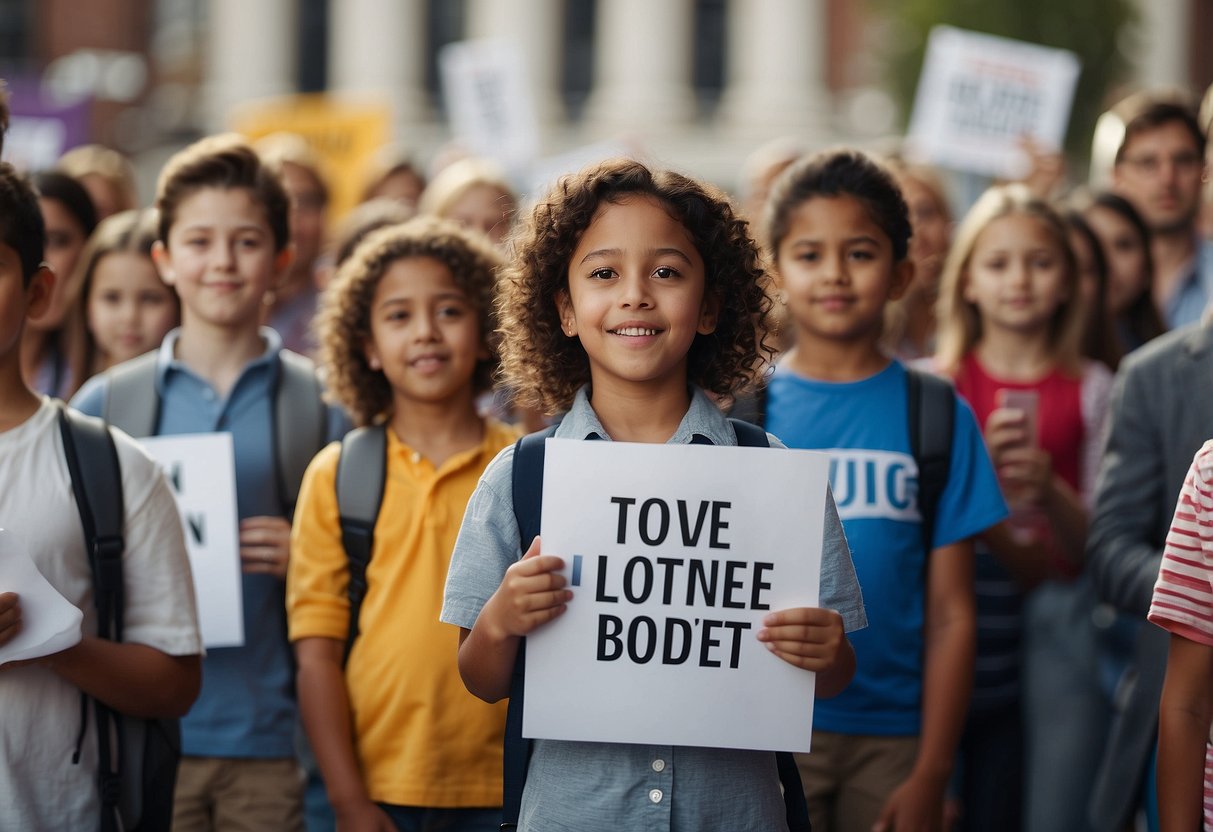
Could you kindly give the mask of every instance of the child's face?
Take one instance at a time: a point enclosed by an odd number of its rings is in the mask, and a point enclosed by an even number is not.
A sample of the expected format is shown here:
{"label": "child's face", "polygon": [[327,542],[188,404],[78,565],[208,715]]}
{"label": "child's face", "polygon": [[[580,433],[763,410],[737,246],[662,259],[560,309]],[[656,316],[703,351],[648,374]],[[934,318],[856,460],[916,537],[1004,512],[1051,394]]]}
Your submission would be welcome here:
{"label": "child's face", "polygon": [[59,328],[65,317],[70,300],[76,293],[72,283],[77,262],[87,240],[84,229],[69,210],[59,200],[42,198],[39,203],[46,228],[46,241],[44,259],[56,276],[50,307],[34,323],[37,328],[43,330],[53,330]]}
{"label": "child's face", "polygon": [[574,250],[568,268],[568,289],[557,296],[557,305],[565,335],[578,337],[588,356],[592,383],[596,392],[608,387],[651,388],[668,384],[684,389],[687,383],[687,357],[696,334],[710,334],[716,326],[716,302],[705,294],[705,265],[687,229],[659,202],[651,197],[636,196],[619,203],[603,203]]}
{"label": "child's face", "polygon": [[55,277],[47,268],[39,269],[27,287],[24,280],[21,259],[17,251],[7,244],[0,243],[0,366],[6,367],[19,361],[19,346],[27,317],[33,318],[45,313],[49,305]]}
{"label": "child's face", "polygon": [[445,215],[464,227],[483,233],[496,245],[501,245],[509,229],[509,220],[507,213],[513,206],[513,201],[509,196],[492,186],[482,184],[470,187],[453,203]]}
{"label": "child's face", "polygon": [[392,262],[378,283],[371,303],[370,316],[371,339],[366,346],[367,361],[372,368],[383,372],[392,388],[395,402],[438,404],[470,398],[477,362],[490,357],[481,335],[477,311],[446,265],[430,257],[411,257]]}
{"label": "child's face", "polygon": [[1021,214],[1011,214],[994,220],[978,235],[968,262],[963,290],[964,300],[975,305],[985,327],[995,327],[1034,335],[1047,327],[1058,307],[1070,298],[1071,278],[1061,244],[1039,218]]}
{"label": "child's face", "polygon": [[791,212],[787,232],[777,250],[776,277],[779,288],[784,292],[799,337],[873,345],[880,338],[885,303],[900,296],[914,273],[910,260],[895,263],[890,237],[872,220],[862,202],[850,196],[810,198]]}
{"label": "child's face", "polygon": [[109,364],[119,363],[154,349],[176,322],[177,312],[170,291],[160,279],[150,258],[131,252],[114,252],[101,257],[94,267],[87,305],[88,326],[101,352]]}
{"label": "child's face", "polygon": [[1108,311],[1113,314],[1121,314],[1147,289],[1146,256],[1145,243],[1134,225],[1126,218],[1112,209],[1096,205],[1086,212],[1085,217],[1092,230],[1100,240],[1108,264],[1108,281],[1106,303]]}
{"label": "child's face", "polygon": [[181,200],[165,244],[157,244],[153,255],[163,280],[176,288],[181,300],[183,321],[188,325],[192,319],[213,327],[238,330],[258,327],[264,296],[277,282],[290,259],[290,251],[275,252],[273,235],[264,207],[244,188],[224,189],[206,186]]}

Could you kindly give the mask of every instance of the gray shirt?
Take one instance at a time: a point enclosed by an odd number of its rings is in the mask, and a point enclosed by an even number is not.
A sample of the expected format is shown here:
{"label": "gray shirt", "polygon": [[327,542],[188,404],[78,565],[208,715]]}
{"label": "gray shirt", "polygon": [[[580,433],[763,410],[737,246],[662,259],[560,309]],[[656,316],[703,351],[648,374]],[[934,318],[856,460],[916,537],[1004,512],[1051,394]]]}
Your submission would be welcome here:
{"label": "gray shirt", "polygon": [[[786,830],[785,810],[773,753],[727,749],[535,740],[522,803],[519,830],[670,830],[737,829]],[[513,446],[504,449],[488,466],[467,507],[450,566],[441,620],[471,630],[482,607],[497,589],[507,568],[523,554],[512,499]],[[867,626],[862,598],[833,498],[827,493],[819,606],[839,611],[848,632]],[[687,444],[698,434],[716,445],[737,445],[733,427],[706,394],[696,388],[689,410],[669,442]],[[594,412],[584,387],[554,434],[559,438],[610,440]]]}

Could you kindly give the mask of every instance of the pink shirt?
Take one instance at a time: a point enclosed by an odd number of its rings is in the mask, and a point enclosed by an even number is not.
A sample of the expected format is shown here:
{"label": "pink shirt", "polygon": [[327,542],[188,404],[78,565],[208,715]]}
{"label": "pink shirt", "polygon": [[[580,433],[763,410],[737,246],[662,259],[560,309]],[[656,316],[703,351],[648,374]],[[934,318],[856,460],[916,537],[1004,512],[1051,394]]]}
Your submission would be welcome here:
{"label": "pink shirt", "polygon": [[[1203,446],[1194,459],[1185,481],[1168,535],[1148,619],[1170,632],[1204,645],[1213,646],[1213,493],[1213,439]],[[1213,726],[1210,726],[1204,769],[1204,830],[1213,832]]]}

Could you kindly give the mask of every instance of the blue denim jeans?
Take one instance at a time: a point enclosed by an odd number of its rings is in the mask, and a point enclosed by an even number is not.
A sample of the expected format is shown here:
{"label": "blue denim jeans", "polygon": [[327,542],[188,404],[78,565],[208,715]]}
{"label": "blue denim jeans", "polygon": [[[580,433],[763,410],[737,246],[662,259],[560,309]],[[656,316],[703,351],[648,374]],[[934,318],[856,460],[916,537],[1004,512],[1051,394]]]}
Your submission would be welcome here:
{"label": "blue denim jeans", "polygon": [[400,832],[498,832],[502,817],[501,808],[442,809],[378,804]]}

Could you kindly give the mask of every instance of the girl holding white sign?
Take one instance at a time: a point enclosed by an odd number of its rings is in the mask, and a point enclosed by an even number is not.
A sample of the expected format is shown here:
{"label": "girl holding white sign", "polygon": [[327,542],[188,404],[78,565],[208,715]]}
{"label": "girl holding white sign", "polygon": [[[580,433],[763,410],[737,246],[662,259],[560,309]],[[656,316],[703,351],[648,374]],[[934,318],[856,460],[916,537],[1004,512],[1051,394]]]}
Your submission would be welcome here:
{"label": "girl holding white sign", "polygon": [[[504,370],[523,401],[550,413],[567,411],[555,437],[629,442],[737,444],[736,432],[708,395],[729,396],[752,381],[761,343],[759,325],[769,308],[762,265],[745,223],[719,191],[677,174],[651,171],[639,163],[616,159],[563,179],[533,210],[514,238],[516,257],[500,284]],[[518,829],[788,829],[784,802],[772,752],[535,739],[521,799]],[[506,697],[522,638],[557,619],[575,599],[560,573],[562,558],[540,554],[539,539],[520,541],[511,484],[515,450],[509,447],[491,463],[469,504],[452,561],[442,619],[463,628],[458,665],[469,690],[490,702]],[[853,671],[853,656],[844,632],[865,626],[862,602],[832,499],[826,499],[820,606],[769,613],[757,638],[787,663],[817,672],[818,696],[831,696],[846,686]],[[677,710],[679,701],[652,704]]]}

